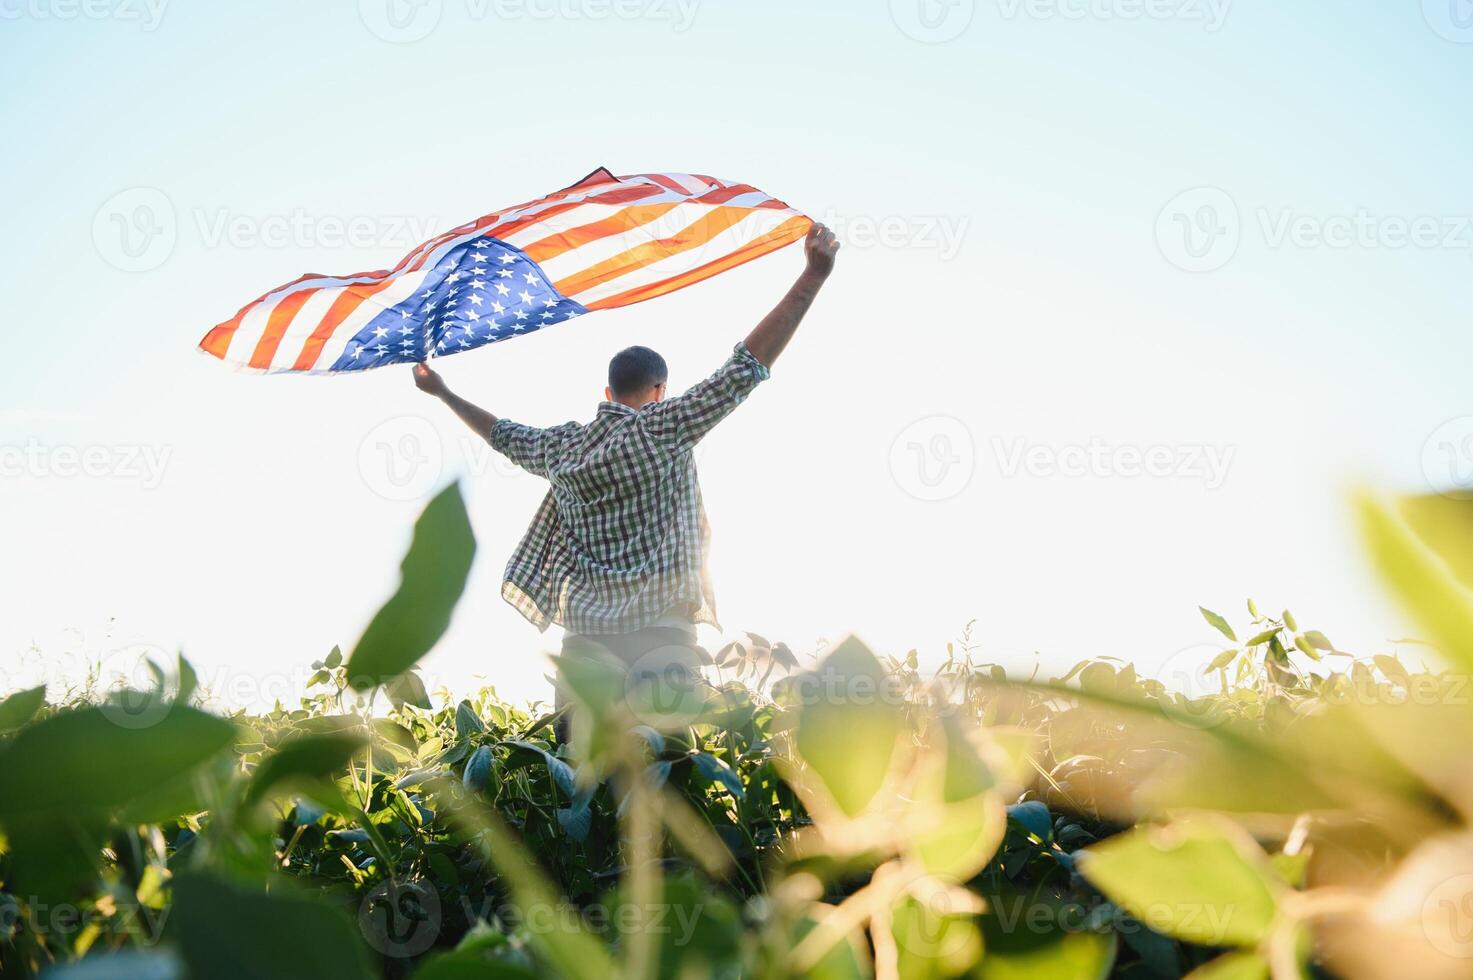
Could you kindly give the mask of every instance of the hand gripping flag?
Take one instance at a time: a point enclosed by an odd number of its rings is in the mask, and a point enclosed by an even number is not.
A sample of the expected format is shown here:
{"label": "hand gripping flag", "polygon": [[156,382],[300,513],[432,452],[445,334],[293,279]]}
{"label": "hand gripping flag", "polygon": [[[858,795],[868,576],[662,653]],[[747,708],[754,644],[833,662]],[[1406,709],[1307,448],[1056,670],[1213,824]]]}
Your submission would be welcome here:
{"label": "hand gripping flag", "polygon": [[625,306],[680,289],[802,239],[812,221],[749,185],[686,174],[651,174],[617,177],[602,168],[571,187],[535,201],[484,216],[420,244],[393,269],[346,276],[306,275],[247,304],[234,318],[211,329],[199,345],[206,353],[243,368],[269,372],[328,373],[358,371],[390,364],[417,362],[501,341],[596,310]]}

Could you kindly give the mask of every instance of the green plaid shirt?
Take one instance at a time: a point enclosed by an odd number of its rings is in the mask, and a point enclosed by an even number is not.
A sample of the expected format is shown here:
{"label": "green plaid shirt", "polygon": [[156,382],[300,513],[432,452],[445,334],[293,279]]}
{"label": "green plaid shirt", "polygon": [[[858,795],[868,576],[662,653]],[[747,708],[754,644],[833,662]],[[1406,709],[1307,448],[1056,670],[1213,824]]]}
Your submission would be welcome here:
{"label": "green plaid shirt", "polygon": [[666,614],[689,615],[691,622],[716,624],[714,599],[705,560],[710,534],[691,451],[698,441],[740,404],[770,372],[740,343],[721,369],[683,394],[636,410],[614,402],[601,402],[594,421],[538,428],[500,419],[491,430],[490,445],[527,471],[550,480],[550,490],[506,568],[501,595],[542,631],[555,622],[578,634],[626,633],[652,626]]}

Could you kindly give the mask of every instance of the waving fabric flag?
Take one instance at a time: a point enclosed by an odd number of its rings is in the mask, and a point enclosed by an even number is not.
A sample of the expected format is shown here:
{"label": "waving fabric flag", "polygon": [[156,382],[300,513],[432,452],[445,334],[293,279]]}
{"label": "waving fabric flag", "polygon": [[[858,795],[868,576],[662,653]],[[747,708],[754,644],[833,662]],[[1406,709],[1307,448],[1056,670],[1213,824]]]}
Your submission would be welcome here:
{"label": "waving fabric flag", "polygon": [[696,283],[803,238],[811,220],[751,186],[697,175],[653,174],[617,177],[602,168],[575,185],[541,199],[485,216],[421,244],[393,269],[338,277],[309,275],[265,294],[208,333],[199,346],[207,353],[244,368],[273,372],[327,373],[353,371],[447,355],[528,333],[591,311],[629,305]]}

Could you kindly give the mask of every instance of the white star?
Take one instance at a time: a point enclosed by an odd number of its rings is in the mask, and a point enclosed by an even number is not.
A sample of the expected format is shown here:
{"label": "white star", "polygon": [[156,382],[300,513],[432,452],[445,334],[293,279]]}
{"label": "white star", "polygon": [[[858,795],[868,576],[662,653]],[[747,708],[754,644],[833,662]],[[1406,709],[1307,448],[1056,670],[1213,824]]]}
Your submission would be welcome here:
{"label": "white star", "polygon": [[523,274],[523,277],[529,285],[537,285],[539,281],[536,275],[530,271]]}
{"label": "white star", "polygon": [[505,312],[505,307],[497,301],[493,301],[492,308],[496,314],[501,314]]}
{"label": "white star", "polygon": [[513,271],[509,269],[502,269],[497,271],[500,278],[508,278],[513,275]]}
{"label": "white star", "polygon": [[470,303],[478,306],[483,303],[483,297],[478,294],[472,294],[469,298]]}
{"label": "white star", "polygon": [[500,262],[504,265],[513,263],[515,260],[513,256],[507,253],[503,253],[498,256]]}
{"label": "white star", "polygon": [[499,295],[504,296],[510,295],[509,290],[506,286],[498,282],[495,287]]}
{"label": "white star", "polygon": [[542,320],[547,320],[552,319],[554,315],[553,313],[544,311],[544,312],[540,314]]}
{"label": "white star", "polygon": [[518,321],[524,320],[527,318],[527,314],[524,312],[519,310],[513,312]]}
{"label": "white star", "polygon": [[527,291],[523,290],[518,294],[523,302],[530,305],[533,301],[533,297]]}
{"label": "white star", "polygon": [[472,244],[472,247],[479,250],[483,250],[490,247],[490,243],[482,239]]}
{"label": "white star", "polygon": [[485,283],[478,278],[470,284],[472,289],[481,289],[485,288]]}
{"label": "white star", "polygon": [[548,308],[556,307],[558,301],[550,297],[544,301],[543,305]]}
{"label": "white star", "polygon": [[474,255],[472,261],[478,264],[486,262],[486,258],[484,255],[477,253],[479,254]]}
{"label": "white star", "polygon": [[459,270],[451,273],[446,277],[446,281],[452,283],[456,282],[463,274]]}

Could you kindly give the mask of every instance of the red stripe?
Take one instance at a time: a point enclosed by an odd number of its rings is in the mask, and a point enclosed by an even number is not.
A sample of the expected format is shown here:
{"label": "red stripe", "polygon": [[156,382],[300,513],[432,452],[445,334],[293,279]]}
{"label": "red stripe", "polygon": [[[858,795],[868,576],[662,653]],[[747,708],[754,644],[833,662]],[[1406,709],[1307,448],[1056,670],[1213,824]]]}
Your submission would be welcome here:
{"label": "red stripe", "polygon": [[291,370],[298,371],[311,370],[322,349],[344,319],[367,299],[391,284],[395,279],[388,279],[379,283],[366,286],[351,286],[335,300],[328,312],[306,341]]}
{"label": "red stripe", "polygon": [[585,304],[588,310],[610,309],[653,298],[693,284],[767,254],[803,237],[812,223],[811,218],[796,216],[774,230],[747,243],[737,250],[685,273],[657,282],[638,287],[613,296]]}
{"label": "red stripe", "polygon": [[249,362],[251,368],[268,369],[284,334],[303,305],[318,289],[305,289],[286,297],[273,309],[269,315],[266,327],[254,350]]}

